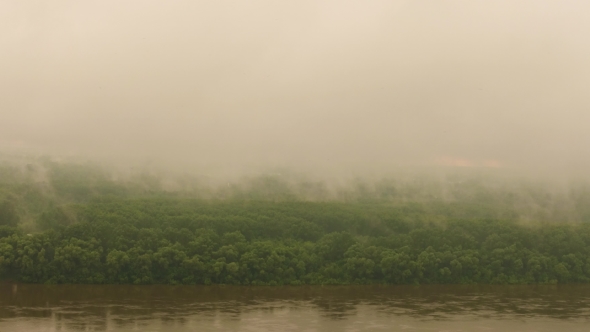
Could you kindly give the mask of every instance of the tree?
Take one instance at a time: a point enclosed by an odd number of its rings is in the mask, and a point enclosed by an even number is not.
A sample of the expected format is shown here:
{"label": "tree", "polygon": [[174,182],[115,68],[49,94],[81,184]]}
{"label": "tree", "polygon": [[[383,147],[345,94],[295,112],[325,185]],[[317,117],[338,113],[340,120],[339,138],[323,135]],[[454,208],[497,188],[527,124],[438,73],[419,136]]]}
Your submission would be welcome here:
{"label": "tree", "polygon": [[0,226],[13,226],[11,227],[17,226],[20,220],[16,207],[16,203],[15,203],[14,199],[4,199],[0,204]]}

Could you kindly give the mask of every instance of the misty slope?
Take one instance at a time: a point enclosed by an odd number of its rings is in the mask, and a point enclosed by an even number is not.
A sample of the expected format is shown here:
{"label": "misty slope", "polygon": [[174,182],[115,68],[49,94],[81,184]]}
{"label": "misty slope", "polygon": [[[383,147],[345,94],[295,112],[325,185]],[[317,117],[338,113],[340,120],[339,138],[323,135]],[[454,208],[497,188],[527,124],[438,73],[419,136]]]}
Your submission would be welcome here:
{"label": "misty slope", "polygon": [[0,169],[0,277],[30,282],[71,283],[199,283],[276,285],[281,284],[404,283],[497,283],[590,282],[590,224],[588,218],[589,187],[580,184],[565,191],[527,181],[509,183],[490,177],[453,175],[446,178],[420,177],[409,179],[386,179],[372,182],[356,180],[338,187],[319,182],[301,181],[275,175],[246,178],[241,182],[219,186],[207,185],[195,179],[181,177],[175,185],[173,179],[140,172],[116,178],[113,172],[92,164],[61,163],[45,159],[36,163],[4,164]]}
{"label": "misty slope", "polygon": [[143,198],[194,199],[233,201],[282,201],[376,203],[395,206],[419,205],[428,210],[436,207],[439,211],[433,214],[450,213],[447,217],[468,219],[477,218],[510,219],[559,222],[580,221],[590,221],[590,184],[586,182],[576,183],[566,187],[514,177],[510,178],[490,175],[454,172],[445,175],[417,174],[372,180],[354,179],[337,183],[315,180],[287,173],[281,174],[277,173],[246,177],[233,182],[221,181],[213,182],[206,178],[187,175],[174,175],[139,169],[135,171],[121,173],[93,163],[56,162],[46,158],[32,160],[6,161],[0,164],[0,217],[0,224],[25,227],[28,232],[38,230],[40,217],[43,213],[59,210],[71,210],[74,205],[99,201]]}

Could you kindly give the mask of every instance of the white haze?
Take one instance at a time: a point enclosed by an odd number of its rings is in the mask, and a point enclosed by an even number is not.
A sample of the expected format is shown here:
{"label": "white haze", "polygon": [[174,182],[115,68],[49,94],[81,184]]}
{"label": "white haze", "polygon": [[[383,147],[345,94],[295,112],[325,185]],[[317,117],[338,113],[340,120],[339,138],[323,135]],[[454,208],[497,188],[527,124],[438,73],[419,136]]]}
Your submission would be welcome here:
{"label": "white haze", "polygon": [[516,1],[344,1],[239,1],[137,1],[41,1],[9,0],[0,1],[0,151],[61,156],[81,156],[114,162],[141,163],[148,161],[171,168],[237,172],[258,168],[275,167],[332,173],[341,172],[382,172],[393,167],[428,167],[435,166],[514,169],[553,175],[586,175],[590,165],[590,2],[542,0]]}

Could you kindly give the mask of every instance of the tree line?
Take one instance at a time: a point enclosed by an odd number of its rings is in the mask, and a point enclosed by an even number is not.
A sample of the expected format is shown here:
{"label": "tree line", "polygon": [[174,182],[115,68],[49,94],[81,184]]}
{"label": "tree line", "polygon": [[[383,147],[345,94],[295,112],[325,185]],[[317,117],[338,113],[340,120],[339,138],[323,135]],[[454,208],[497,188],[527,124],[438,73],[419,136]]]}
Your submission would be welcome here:
{"label": "tree line", "polygon": [[0,164],[0,278],[36,283],[232,284],[253,285],[320,284],[517,283],[557,283],[586,282],[590,276],[589,234],[590,216],[590,185],[581,182],[564,191],[527,181],[503,182],[487,177],[452,175],[442,181],[426,177],[381,180],[374,182],[354,181],[338,189],[330,189],[320,182],[298,181],[275,175],[265,175],[215,188],[186,177],[174,190],[164,189],[164,179],[150,173],[137,173],[118,180],[107,170],[94,164],[67,163],[44,160],[19,166]]}
{"label": "tree line", "polygon": [[385,202],[324,202],[233,200],[209,200],[170,197],[132,198],[109,197],[88,202],[54,206],[45,210],[38,218],[40,232],[26,233],[17,227],[6,225],[0,227],[0,278],[35,283],[215,284],[263,285],[337,284],[544,283],[590,282],[590,223],[523,223],[509,214],[500,219],[486,207],[472,204],[431,202],[393,204]]}

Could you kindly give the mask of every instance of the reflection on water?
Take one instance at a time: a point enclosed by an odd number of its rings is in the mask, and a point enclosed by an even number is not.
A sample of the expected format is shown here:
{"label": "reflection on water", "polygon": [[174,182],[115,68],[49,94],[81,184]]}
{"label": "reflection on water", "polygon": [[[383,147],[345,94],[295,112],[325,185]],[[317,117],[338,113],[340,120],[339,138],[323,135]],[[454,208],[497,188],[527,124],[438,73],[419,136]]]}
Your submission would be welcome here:
{"label": "reflection on water", "polygon": [[590,324],[590,285],[532,286],[364,286],[262,287],[194,286],[60,285],[55,286],[15,284],[0,284],[0,331],[267,331],[393,331],[397,330],[420,331],[553,331],[560,329],[571,331],[587,331]]}

